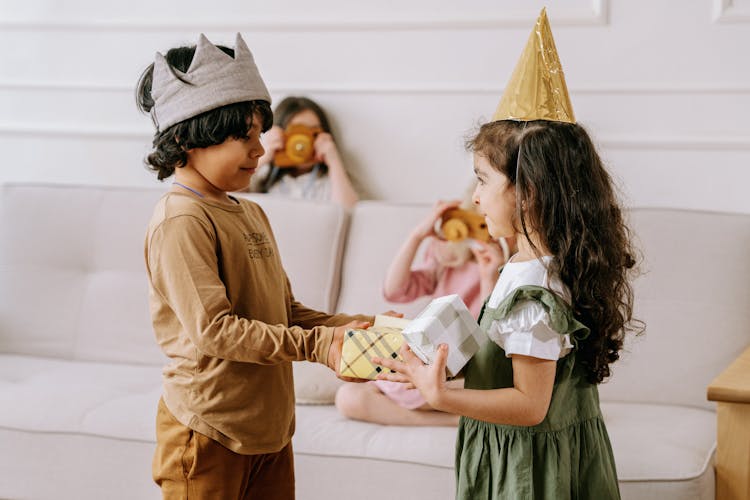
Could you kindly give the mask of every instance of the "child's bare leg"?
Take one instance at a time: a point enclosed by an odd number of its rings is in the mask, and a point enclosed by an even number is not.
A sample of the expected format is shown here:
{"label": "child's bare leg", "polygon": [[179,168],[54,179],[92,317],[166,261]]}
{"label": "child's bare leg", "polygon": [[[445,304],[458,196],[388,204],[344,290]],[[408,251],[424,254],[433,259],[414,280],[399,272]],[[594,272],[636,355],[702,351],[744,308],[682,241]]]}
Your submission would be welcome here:
{"label": "child's bare leg", "polygon": [[386,396],[374,384],[357,384],[349,383],[340,387],[336,395],[336,405],[341,414],[349,418],[386,425],[419,426],[454,426],[458,424],[458,416],[433,410],[428,405],[416,410],[411,410],[401,407]]}

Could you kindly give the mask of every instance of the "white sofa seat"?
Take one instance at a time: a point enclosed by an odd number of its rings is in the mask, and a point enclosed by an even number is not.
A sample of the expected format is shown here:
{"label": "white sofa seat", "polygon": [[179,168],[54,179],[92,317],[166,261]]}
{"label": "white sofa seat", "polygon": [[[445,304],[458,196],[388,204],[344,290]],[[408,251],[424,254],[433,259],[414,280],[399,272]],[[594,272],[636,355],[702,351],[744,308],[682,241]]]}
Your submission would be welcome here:
{"label": "white sofa seat", "polygon": [[[0,358],[0,409],[0,429],[24,432],[96,437],[142,443],[149,447],[154,445],[154,402],[160,395],[160,368],[155,366],[70,361],[3,354]],[[711,467],[715,443],[715,414],[711,410],[664,405],[609,402],[602,405],[610,433],[625,499],[701,498],[713,488],[713,471]],[[435,488],[438,498],[450,498],[454,486],[453,475],[455,428],[389,427],[346,420],[330,405],[298,406],[294,447],[298,460],[341,459],[338,471],[353,484],[372,481],[373,468],[389,468],[396,464],[409,465],[422,480],[400,485],[400,492],[418,495]],[[302,470],[298,481],[302,484],[313,482],[310,488],[300,488],[300,499],[307,498],[304,492],[328,488],[336,499],[341,491],[341,483],[315,484],[317,475]],[[35,469],[59,468],[60,453],[50,453],[36,462]],[[146,475],[148,463],[142,463],[141,481]],[[381,498],[382,492],[374,489],[371,498]],[[63,388],[74,388],[74,398]]]}
{"label": "white sofa seat", "polygon": [[385,498],[447,500],[453,499],[455,486],[453,466],[456,428],[383,426],[344,419],[332,405],[297,406],[297,430],[293,442],[297,471],[297,500],[333,499],[381,500]]}
{"label": "white sofa seat", "polygon": [[0,414],[0,428],[37,432],[77,434],[131,440],[147,443],[155,443],[155,426],[156,408],[154,402],[159,400],[161,392],[161,370],[159,366],[93,362],[85,362],[17,355],[0,355],[0,408],[4,409]]}
{"label": "white sofa seat", "polygon": [[[620,403],[609,402],[602,405],[605,421],[609,427],[617,462],[622,467],[618,471],[621,480],[625,482],[654,481],[688,481],[700,478],[705,479],[715,448],[715,415],[712,411],[696,408],[677,408],[667,405]],[[296,452],[311,455],[343,457],[390,461],[453,469],[455,456],[454,450],[456,428],[447,428],[384,426],[353,421],[340,416],[332,406],[299,406],[298,411],[298,433],[294,443]]]}
{"label": "white sofa seat", "polygon": [[298,406],[297,411],[297,434],[294,442],[295,452],[312,455],[344,457],[374,460],[393,461],[449,469],[453,469],[456,429],[452,427],[417,427],[385,426],[355,421],[342,417],[331,405],[317,405],[315,406]]}
{"label": "white sofa seat", "polygon": [[713,498],[714,486],[713,461],[715,452],[716,432],[716,414],[709,410],[671,405],[607,402],[603,402],[601,406],[612,444],[623,499],[642,500],[691,499]]}
{"label": "white sofa seat", "polygon": [[17,499],[59,499],[63,500],[107,498],[112,500],[157,499],[161,496],[150,476],[151,461],[155,444],[155,404],[161,392],[161,367],[153,365],[77,361],[21,355],[0,355],[0,479],[0,498]]}
{"label": "white sofa seat", "polygon": [[[623,499],[637,500],[692,499],[713,498],[714,486],[713,464],[716,435],[715,413],[711,410],[670,405],[620,402],[604,402],[602,409],[613,447]],[[373,477],[373,470],[387,469],[381,474],[388,474],[388,466],[397,463],[407,466],[416,479],[398,487],[403,498],[452,498],[455,485],[453,468],[456,430],[452,428],[389,427],[351,421],[341,417],[332,406],[299,406],[297,432],[294,440],[295,454],[311,461],[315,458],[336,463],[336,473],[346,478],[346,483],[371,486],[360,490],[356,498],[366,500],[382,498],[383,491],[377,487],[378,477]],[[313,474],[307,469],[298,480],[309,488],[301,488],[303,499],[305,491],[318,491],[314,498],[322,498],[321,489],[338,498],[343,498],[341,485],[320,477],[331,477],[330,473]],[[429,490],[434,497],[422,496]]]}

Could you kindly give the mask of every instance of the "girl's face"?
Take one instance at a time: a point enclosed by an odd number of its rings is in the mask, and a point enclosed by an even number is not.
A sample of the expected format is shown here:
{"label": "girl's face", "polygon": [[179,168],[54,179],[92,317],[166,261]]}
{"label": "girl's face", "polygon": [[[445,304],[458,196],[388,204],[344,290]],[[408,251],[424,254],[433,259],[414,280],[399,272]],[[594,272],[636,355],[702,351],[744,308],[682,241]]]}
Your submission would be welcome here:
{"label": "girl's face", "polygon": [[320,128],[321,124],[319,119],[315,112],[309,109],[306,109],[294,115],[290,119],[287,125],[303,125],[310,128]]}
{"label": "girl's face", "polygon": [[515,188],[506,176],[493,168],[484,156],[474,153],[474,169],[478,182],[471,200],[477,205],[478,212],[484,216],[490,235],[494,238],[515,236],[516,232],[513,221],[516,210],[516,199]]}

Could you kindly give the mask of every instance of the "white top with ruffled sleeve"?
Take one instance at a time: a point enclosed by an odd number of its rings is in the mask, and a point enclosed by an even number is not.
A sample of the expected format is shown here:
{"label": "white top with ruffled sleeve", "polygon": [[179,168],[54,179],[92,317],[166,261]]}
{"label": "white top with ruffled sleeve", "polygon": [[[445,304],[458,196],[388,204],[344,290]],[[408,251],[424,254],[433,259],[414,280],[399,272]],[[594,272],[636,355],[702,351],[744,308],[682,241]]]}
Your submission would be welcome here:
{"label": "white top with ruffled sleeve", "polygon": [[[532,300],[520,300],[505,319],[493,321],[487,335],[510,356],[516,354],[551,360],[556,360],[565,356],[571,351],[573,346],[568,334],[563,335],[552,329],[549,324],[549,316],[546,310],[539,302]],[[532,285],[546,288],[558,295],[570,305],[570,292],[557,276],[550,275],[547,266],[552,259],[550,255],[541,258],[522,262],[513,262],[512,259],[505,265],[487,304],[488,308],[495,308],[518,287]]]}

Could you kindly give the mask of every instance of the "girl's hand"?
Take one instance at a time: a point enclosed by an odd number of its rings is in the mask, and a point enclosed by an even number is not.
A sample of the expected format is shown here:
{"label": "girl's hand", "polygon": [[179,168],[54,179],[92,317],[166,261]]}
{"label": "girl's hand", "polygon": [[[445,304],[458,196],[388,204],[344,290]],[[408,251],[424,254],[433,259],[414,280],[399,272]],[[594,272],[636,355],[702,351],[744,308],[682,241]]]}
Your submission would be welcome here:
{"label": "girl's hand", "polygon": [[277,151],[284,148],[284,132],[281,127],[274,125],[272,128],[262,135],[262,143],[265,151],[262,156],[258,160],[258,166],[270,164],[274,158]]}
{"label": "girl's hand", "polygon": [[382,373],[378,375],[378,380],[385,380],[408,383],[417,388],[430,406],[435,409],[440,409],[440,403],[443,393],[447,390],[446,383],[446,366],[449,347],[445,344],[441,344],[438,348],[433,364],[427,366],[412,352],[407,343],[404,343],[400,351],[403,362],[391,359],[372,358],[373,363],[397,372],[395,373]]}
{"label": "girl's hand", "polygon": [[273,161],[273,158],[280,149],[284,149],[284,129],[275,124],[268,132],[264,133],[261,137],[263,144],[263,148],[265,151],[262,156],[258,159],[258,166],[267,165]]}
{"label": "girl's hand", "polygon": [[487,243],[475,240],[471,242],[470,248],[476,259],[478,266],[480,277],[480,286],[483,296],[487,296],[494,287],[499,277],[498,268],[505,263],[503,251],[497,242],[493,242]]}
{"label": "girl's hand", "polygon": [[275,154],[275,152],[284,148],[284,130],[275,124],[270,130],[263,134],[262,141],[267,154]]}
{"label": "girl's hand", "polygon": [[430,236],[436,236],[435,229],[434,229],[436,221],[440,219],[444,212],[450,209],[458,207],[461,203],[460,200],[454,200],[452,201],[440,201],[436,202],[429,216],[422,221],[414,230],[414,237],[420,240]]}
{"label": "girl's hand", "polygon": [[316,137],[314,142],[315,158],[317,162],[328,164],[332,163],[332,158],[334,155],[338,157],[339,153],[335,143],[331,134],[324,132],[320,132]]}

